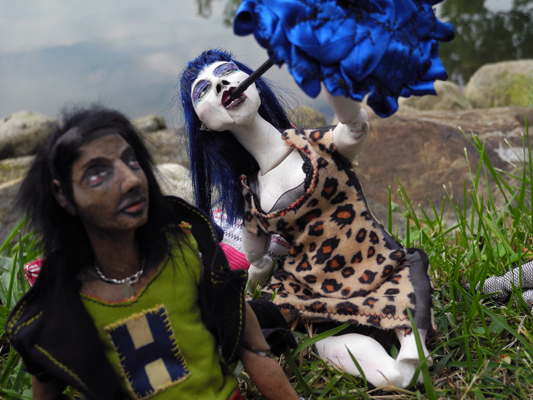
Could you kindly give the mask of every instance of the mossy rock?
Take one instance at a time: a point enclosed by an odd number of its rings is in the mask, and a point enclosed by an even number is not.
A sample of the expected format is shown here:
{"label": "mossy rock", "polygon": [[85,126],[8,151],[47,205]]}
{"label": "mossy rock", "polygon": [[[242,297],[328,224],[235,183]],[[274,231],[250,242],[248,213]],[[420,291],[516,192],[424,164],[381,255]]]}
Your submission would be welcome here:
{"label": "mossy rock", "polygon": [[472,106],[465,96],[460,87],[456,84],[452,82],[438,80],[433,84],[437,95],[416,96],[412,96],[408,98],[400,98],[399,101],[400,106],[406,106],[422,110],[468,110],[472,109]]}
{"label": "mossy rock", "polygon": [[465,89],[465,95],[475,108],[505,107],[510,106],[532,106],[533,78],[533,60],[518,60],[516,61],[509,61],[492,64],[488,64],[482,67],[472,76]]}
{"label": "mossy rock", "polygon": [[34,156],[22,156],[24,157],[11,158],[0,161],[0,184],[7,182],[14,179],[20,178],[25,176],[31,165],[34,159]]}

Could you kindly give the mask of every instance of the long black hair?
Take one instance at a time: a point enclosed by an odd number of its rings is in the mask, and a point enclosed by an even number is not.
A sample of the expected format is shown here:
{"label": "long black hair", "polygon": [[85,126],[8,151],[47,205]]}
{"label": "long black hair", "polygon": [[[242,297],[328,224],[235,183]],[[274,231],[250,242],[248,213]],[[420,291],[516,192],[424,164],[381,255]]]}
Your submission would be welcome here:
{"label": "long black hair", "polygon": [[[200,130],[201,122],[196,114],[191,97],[191,89],[193,83],[203,69],[213,63],[222,61],[235,63],[240,70],[249,74],[253,72],[249,67],[234,59],[231,53],[218,49],[210,49],[202,53],[196,58],[188,63],[180,77],[180,93],[181,105],[185,119],[185,128],[189,135],[188,147],[190,166],[195,195],[198,207],[209,214],[213,203],[213,193],[218,192],[219,197],[217,205],[225,211],[230,221],[234,221],[241,218],[244,211],[244,201],[239,177],[244,174],[250,177],[254,175],[260,170],[256,161],[248,151],[240,144],[230,131],[216,132]],[[292,127],[284,109],[280,95],[274,91],[272,84],[262,77],[255,82],[260,95],[261,103],[258,114],[279,130],[284,130]]]}
{"label": "long black hair", "polygon": [[[63,111],[61,119],[38,152],[28,174],[22,183],[18,193],[17,208],[29,217],[30,226],[38,233],[42,241],[45,259],[38,277],[39,286],[48,290],[64,290],[67,285],[72,285],[81,268],[94,261],[94,254],[87,234],[79,217],[71,215],[59,204],[54,195],[53,180],[58,181],[65,196],[71,204],[75,204],[72,191],[72,165],[78,157],[80,147],[103,135],[111,133],[119,134],[132,148],[140,165],[146,176],[149,190],[149,210],[147,223],[135,231],[136,239],[148,262],[157,257],[161,258],[169,249],[165,235],[162,231],[169,221],[176,220],[172,209],[165,200],[153,172],[154,164],[141,138],[129,120],[119,112],[96,105],[85,108],[72,108]],[[172,232],[177,235],[181,235],[181,230],[176,229]]]}

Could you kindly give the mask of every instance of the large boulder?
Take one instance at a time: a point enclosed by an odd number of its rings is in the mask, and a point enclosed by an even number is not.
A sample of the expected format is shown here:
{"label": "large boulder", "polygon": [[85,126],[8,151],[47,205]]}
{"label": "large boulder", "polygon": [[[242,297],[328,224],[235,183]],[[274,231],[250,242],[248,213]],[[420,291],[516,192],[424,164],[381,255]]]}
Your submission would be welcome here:
{"label": "large boulder", "polygon": [[[508,160],[515,153],[522,153],[522,135],[525,131],[524,117],[528,115],[529,121],[533,120],[533,111],[526,107],[505,107],[507,108],[481,109],[458,111],[420,111],[410,108],[402,109],[390,118],[385,119],[375,118],[371,120],[369,137],[366,144],[358,158],[358,174],[374,213],[382,222],[386,224],[389,186],[392,192],[392,202],[402,204],[398,194],[399,180],[417,211],[419,203],[427,211],[432,203],[439,209],[447,190],[454,202],[463,200],[463,186],[466,180],[468,190],[472,187],[469,169],[465,156],[465,149],[471,166],[475,172],[479,159],[479,155],[470,143],[472,133],[476,134],[485,145],[486,151],[493,165],[503,170],[510,171],[512,167]],[[500,205],[504,205],[504,199],[499,197],[499,193],[493,193]],[[506,140],[514,147],[514,151],[509,150]]]}
{"label": "large boulder", "polygon": [[156,177],[163,193],[163,194],[180,197],[192,204],[194,204],[194,197],[191,180],[189,174],[189,170],[180,164],[168,163],[157,165],[157,170]]}
{"label": "large boulder", "polygon": [[525,106],[531,105],[531,89],[533,85],[533,60],[524,60],[506,61],[482,66],[470,79],[465,89],[465,95],[475,108],[482,108],[512,106],[516,105]]}
{"label": "large boulder", "polygon": [[149,133],[142,132],[143,139],[156,164],[177,163],[182,165],[188,169],[187,146],[183,135],[181,135],[179,131],[174,129],[164,129]]}
{"label": "large boulder", "polygon": [[406,106],[422,110],[467,110],[472,109],[472,106],[465,96],[460,87],[455,83],[448,81],[441,81],[437,80],[434,85],[437,95],[417,96],[412,96],[408,98],[399,98],[399,106]]}
{"label": "large boulder", "polygon": [[154,160],[155,164],[178,163],[188,169],[187,147],[183,129],[168,129],[163,117],[157,114],[151,114],[138,119],[133,120],[132,123],[139,131],[148,149]]}
{"label": "large boulder", "polygon": [[0,184],[7,182],[14,179],[20,178],[25,176],[31,165],[34,159],[34,156],[22,156],[24,157],[11,158],[0,161]]}
{"label": "large boulder", "polygon": [[154,132],[165,129],[167,128],[166,123],[163,117],[157,114],[150,114],[150,115],[140,118],[133,120],[132,123],[135,127],[144,132]]}
{"label": "large boulder", "polygon": [[35,154],[46,138],[51,132],[53,128],[55,120],[39,113],[23,111],[13,114],[0,120],[0,160],[3,159],[31,155]]}
{"label": "large boulder", "polygon": [[18,178],[4,183],[0,183],[0,246],[1,246],[12,230],[18,218],[18,216],[13,208],[15,204],[15,198],[23,178]]}

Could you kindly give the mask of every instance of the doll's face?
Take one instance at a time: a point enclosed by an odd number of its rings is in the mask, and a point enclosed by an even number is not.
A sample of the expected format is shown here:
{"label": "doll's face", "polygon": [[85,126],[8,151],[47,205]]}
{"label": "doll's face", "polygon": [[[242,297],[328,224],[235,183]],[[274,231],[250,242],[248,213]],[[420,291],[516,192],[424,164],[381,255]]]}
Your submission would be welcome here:
{"label": "doll's face", "polygon": [[99,232],[124,231],[133,231],[146,223],[148,216],[148,184],[146,176],[139,163],[132,148],[119,134],[110,134],[94,140],[80,147],[80,154],[77,160],[72,164],[72,187],[75,206],[75,212],[81,220],[90,236]]}
{"label": "doll's face", "polygon": [[220,131],[231,130],[236,127],[245,127],[251,124],[256,116],[261,103],[256,86],[252,85],[236,99],[228,103],[230,89],[237,87],[249,75],[238,69],[236,64],[229,62],[216,62],[204,68],[192,85],[191,96],[195,111],[201,121],[210,129],[214,131]]}

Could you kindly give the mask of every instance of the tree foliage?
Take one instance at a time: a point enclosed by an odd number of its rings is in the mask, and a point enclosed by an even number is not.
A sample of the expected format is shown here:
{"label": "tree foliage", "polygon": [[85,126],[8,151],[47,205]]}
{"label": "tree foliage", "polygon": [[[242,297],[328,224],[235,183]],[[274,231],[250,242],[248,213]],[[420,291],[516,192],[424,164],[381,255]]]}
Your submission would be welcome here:
{"label": "tree foliage", "polygon": [[514,0],[512,9],[506,12],[492,12],[485,7],[485,0],[448,0],[443,3],[441,14],[441,18],[453,24],[456,31],[456,37],[452,42],[441,44],[439,53],[451,79],[460,84],[465,84],[478,68],[484,64],[517,59],[533,58],[533,6],[529,0]]}

